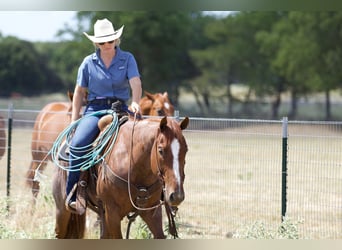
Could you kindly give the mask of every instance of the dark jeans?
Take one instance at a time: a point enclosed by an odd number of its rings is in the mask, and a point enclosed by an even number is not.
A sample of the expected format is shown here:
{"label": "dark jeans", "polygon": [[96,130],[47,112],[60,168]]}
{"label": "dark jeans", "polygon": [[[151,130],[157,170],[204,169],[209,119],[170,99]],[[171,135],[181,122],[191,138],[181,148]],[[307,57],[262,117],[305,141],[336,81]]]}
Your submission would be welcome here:
{"label": "dark jeans", "polygon": [[[70,154],[69,161],[70,169],[79,169],[87,159],[81,158],[84,154],[88,153],[92,148],[91,144],[95,140],[99,133],[98,124],[99,119],[103,116],[88,116],[80,121],[76,129],[71,141],[69,151],[70,149]],[[80,171],[69,171],[68,173],[66,189],[67,196],[73,188],[74,184],[78,182],[80,175]],[[93,113],[97,111],[110,109],[112,105],[101,105],[89,104],[86,108],[84,115]],[[71,199],[71,201],[76,201],[76,192]],[[90,146],[78,151],[77,148],[84,147],[88,145]],[[127,108],[127,106],[124,107]]]}

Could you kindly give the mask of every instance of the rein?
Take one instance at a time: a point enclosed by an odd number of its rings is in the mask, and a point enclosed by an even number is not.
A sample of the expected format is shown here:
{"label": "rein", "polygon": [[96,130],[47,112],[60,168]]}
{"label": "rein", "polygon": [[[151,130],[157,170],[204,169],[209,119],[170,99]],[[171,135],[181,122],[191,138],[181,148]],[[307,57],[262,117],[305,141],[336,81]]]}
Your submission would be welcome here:
{"label": "rein", "polygon": [[[154,206],[146,208],[140,207],[135,204],[132,197],[131,190],[131,185],[130,174],[132,166],[132,162],[133,154],[132,155],[133,149],[133,141],[134,129],[137,122],[136,112],[134,115],[134,120],[131,137],[130,152],[130,161],[128,173],[128,181],[127,179],[129,198],[131,203],[134,208],[140,211],[146,211],[155,209],[163,205],[164,203],[164,201],[160,201],[160,203]],[[163,191],[164,189],[164,180],[163,182]]]}
{"label": "rein", "polygon": [[[132,198],[131,190],[130,175],[132,165],[132,161],[133,143],[134,128],[136,124],[136,114],[135,112],[134,118],[134,122],[132,130],[131,138],[130,153],[130,162],[128,174],[128,188],[129,198],[131,203],[134,208],[141,211],[152,210],[157,208],[163,205],[165,206],[166,214],[168,218],[169,224],[169,231],[171,235],[175,238],[178,238],[177,227],[176,229],[175,219],[174,221],[175,214],[172,210],[170,206],[164,201],[160,200],[159,204],[156,205],[148,208],[144,208],[136,206]],[[126,239],[130,238],[129,237],[129,233],[131,225],[134,221],[137,215],[136,211],[131,215],[127,216],[129,220],[129,221],[126,234]],[[158,158],[155,160],[157,161],[158,175],[162,182],[163,188],[163,194],[165,197],[165,183],[164,179]],[[155,147],[156,152],[156,154],[158,150],[157,143]],[[156,140],[158,135],[157,133],[155,140]]]}
{"label": "rein", "polygon": [[[137,117],[135,112],[134,117],[134,121],[132,129],[131,137],[130,150],[130,160],[127,180],[115,174],[113,170],[107,165],[105,160],[102,162],[103,166],[103,172],[106,169],[123,183],[127,183],[127,187],[130,201],[132,206],[139,211],[146,211],[156,209],[164,205],[166,213],[169,223],[169,232],[174,238],[178,238],[177,230],[174,218],[175,216],[175,212],[164,200],[160,200],[159,204],[149,207],[142,207],[138,205],[133,201],[132,192],[133,187],[137,193],[141,192],[146,193],[151,193],[155,192],[156,184],[161,180],[163,187],[163,194],[165,197],[165,183],[158,158],[156,159],[157,161],[158,175],[160,179],[150,186],[146,188],[139,188],[132,184],[131,183],[130,173],[131,173],[133,157],[133,143],[134,129],[137,122]],[[127,215],[128,221],[129,219],[126,234],[126,239],[128,239],[131,225],[135,220],[138,215],[136,211]],[[158,148],[156,143],[155,149],[157,154]],[[137,198],[140,196],[138,194]],[[148,197],[144,199],[148,199]]]}

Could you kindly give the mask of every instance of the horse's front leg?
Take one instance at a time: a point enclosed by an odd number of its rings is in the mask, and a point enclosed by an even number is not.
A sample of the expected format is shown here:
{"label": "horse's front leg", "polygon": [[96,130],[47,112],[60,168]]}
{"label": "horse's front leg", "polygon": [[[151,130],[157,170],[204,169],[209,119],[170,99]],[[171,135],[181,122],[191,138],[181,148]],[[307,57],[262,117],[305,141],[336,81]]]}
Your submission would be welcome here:
{"label": "horse's front leg", "polygon": [[151,210],[146,211],[141,213],[140,215],[147,225],[152,233],[155,239],[164,239],[166,238],[163,231],[162,218],[162,208],[160,205],[158,208]]}
{"label": "horse's front leg", "polygon": [[121,218],[119,215],[118,211],[120,211],[118,207],[112,205],[108,205],[104,204],[104,214],[103,214],[101,219],[102,223],[102,228],[101,239],[122,239],[121,224]]}

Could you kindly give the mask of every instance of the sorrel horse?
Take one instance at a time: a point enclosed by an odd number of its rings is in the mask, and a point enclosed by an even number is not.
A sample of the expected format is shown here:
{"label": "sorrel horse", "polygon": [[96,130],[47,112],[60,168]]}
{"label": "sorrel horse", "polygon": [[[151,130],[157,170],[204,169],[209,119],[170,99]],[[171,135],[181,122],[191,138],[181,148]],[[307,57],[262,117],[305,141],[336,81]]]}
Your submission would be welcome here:
{"label": "sorrel horse", "polygon": [[174,114],[174,107],[170,101],[168,97],[168,92],[152,94],[146,91],[145,92],[145,96],[141,99],[140,104],[141,110],[143,115],[156,116],[173,116]]}
{"label": "sorrel horse", "polygon": [[51,157],[48,153],[52,147],[53,143],[56,139],[61,131],[70,124],[71,118],[71,102],[53,102],[46,105],[40,112],[37,117],[35,121],[32,135],[31,146],[31,154],[32,158],[29,169],[26,174],[26,181],[27,185],[31,188],[32,193],[35,199],[37,197],[40,188],[38,180],[34,180],[35,172],[38,167],[40,172],[43,172],[49,160],[51,161]]}
{"label": "sorrel horse", "polygon": [[0,117],[0,161],[3,156],[4,156],[6,147],[6,141],[5,124],[4,119],[1,115]]}
{"label": "sorrel horse", "polygon": [[[87,177],[81,179],[78,185],[78,189],[85,188],[86,196],[92,207],[97,207],[96,211],[99,215],[101,226],[101,238],[122,238],[121,227],[121,220],[131,212],[137,213],[146,223],[155,238],[165,238],[162,222],[162,208],[161,199],[165,201],[165,206],[177,207],[185,198],[183,186],[185,161],[187,150],[187,144],[182,132],[188,125],[189,121],[187,117],[180,122],[170,118],[165,117],[161,119],[151,118],[137,121],[130,119],[120,127],[118,134],[110,151],[98,165],[84,172]],[[79,214],[68,211],[65,205],[66,196],[65,192],[66,178],[66,171],[57,167],[53,182],[53,193],[56,204],[56,238],[82,238],[84,234],[86,213]],[[99,121],[106,120],[107,116]]]}
{"label": "sorrel horse", "polygon": [[[33,134],[32,132],[31,151],[32,159],[28,170],[26,174],[26,183],[31,188],[34,198],[36,198],[39,192],[40,187],[39,185],[39,181],[34,179],[36,169],[39,167],[39,172],[43,172],[48,162],[51,158],[48,153],[57,137],[70,123],[72,106],[71,103],[73,95],[70,91],[68,95],[70,102],[54,102],[46,105],[40,112],[35,120]],[[169,99],[167,92],[152,94],[145,91],[146,96],[141,99],[140,103],[142,115],[155,116],[163,115],[172,116],[174,112],[174,108]]]}

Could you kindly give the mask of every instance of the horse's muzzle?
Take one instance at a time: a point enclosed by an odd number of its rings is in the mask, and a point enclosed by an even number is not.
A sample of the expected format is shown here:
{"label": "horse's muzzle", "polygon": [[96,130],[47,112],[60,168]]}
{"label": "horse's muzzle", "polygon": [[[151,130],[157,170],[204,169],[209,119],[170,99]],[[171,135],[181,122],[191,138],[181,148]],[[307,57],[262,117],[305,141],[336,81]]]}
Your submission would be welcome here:
{"label": "horse's muzzle", "polygon": [[185,197],[184,192],[174,192],[170,194],[169,197],[168,201],[171,206],[176,206],[180,205],[180,204],[184,199]]}

